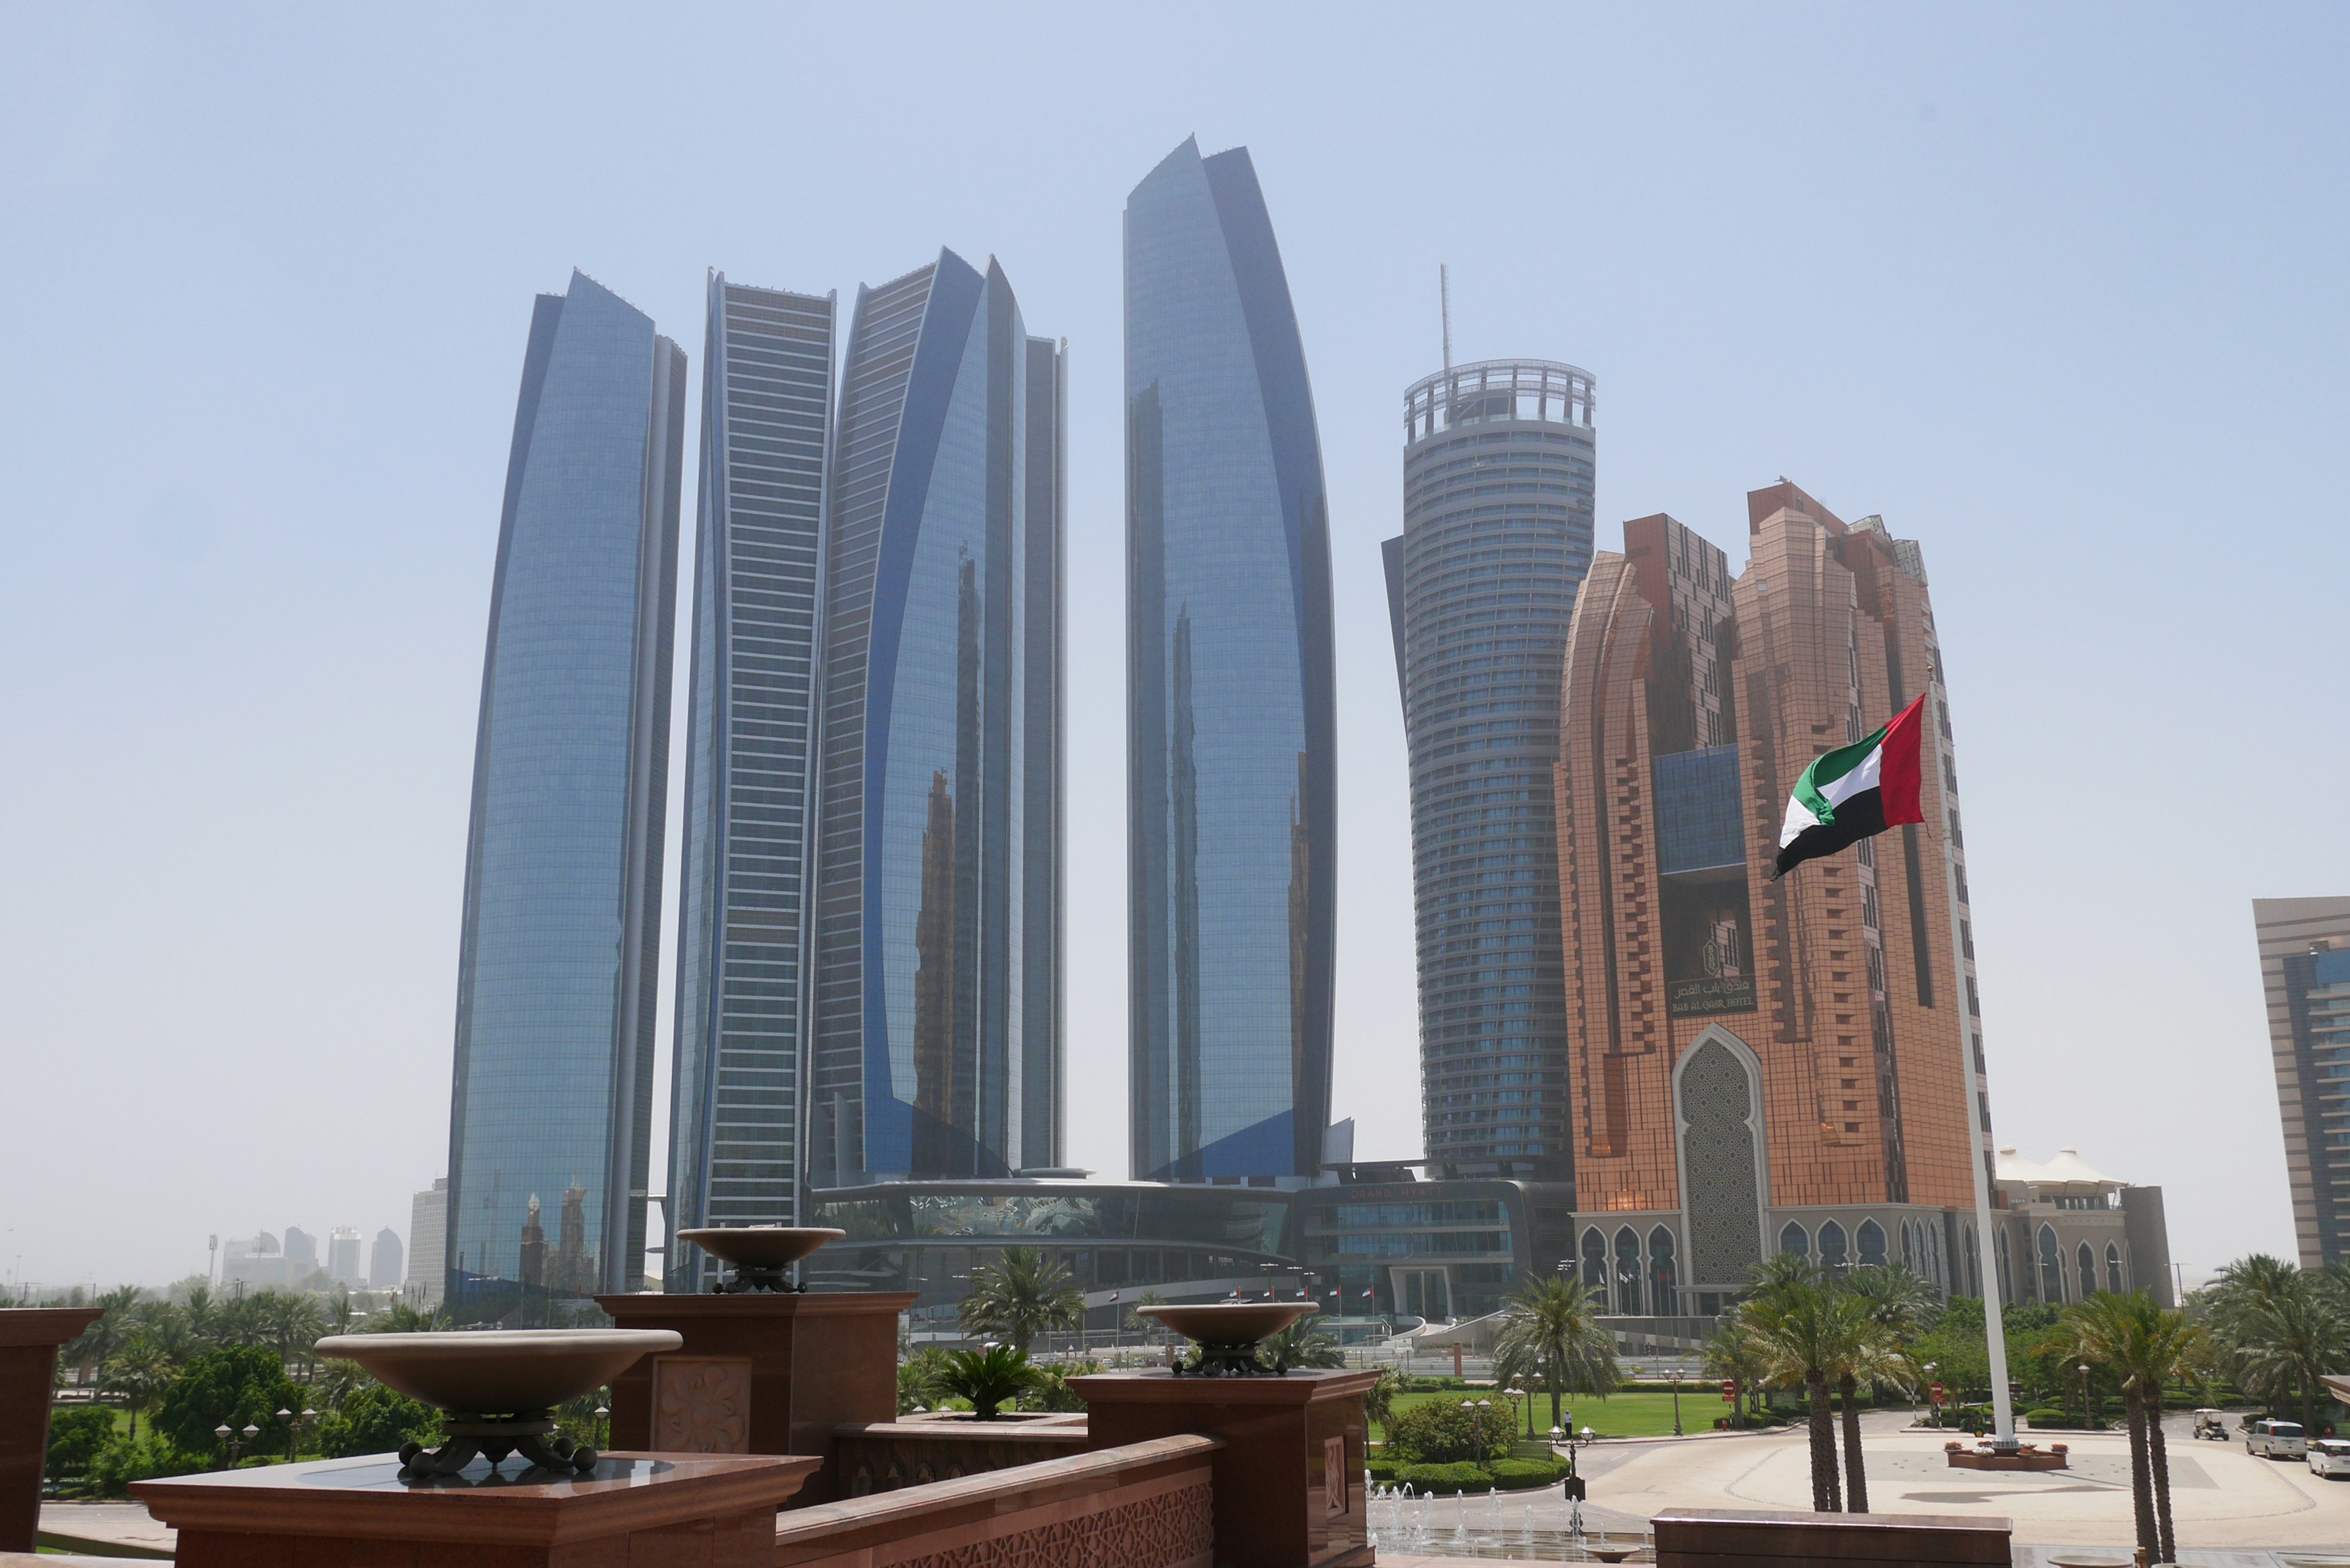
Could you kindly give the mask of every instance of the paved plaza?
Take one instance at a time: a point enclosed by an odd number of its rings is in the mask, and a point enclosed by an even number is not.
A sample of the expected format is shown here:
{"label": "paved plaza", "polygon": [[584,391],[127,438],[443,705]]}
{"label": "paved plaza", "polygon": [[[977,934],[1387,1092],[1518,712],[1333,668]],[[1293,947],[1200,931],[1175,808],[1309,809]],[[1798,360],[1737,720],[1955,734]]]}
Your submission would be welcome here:
{"label": "paved plaza", "polygon": [[[2042,1568],[2054,1559],[2108,1553],[2127,1559],[2134,1538],[2126,1434],[2048,1434],[2042,1439],[2070,1444],[2074,1468],[2060,1472],[2009,1473],[1953,1470],[1942,1456],[1948,1434],[1908,1429],[1906,1414],[1891,1412],[1864,1417],[1864,1450],[1872,1511],[2011,1519],[2018,1564]],[[2298,1560],[2334,1560],[2350,1568],[2350,1481],[2318,1479],[2302,1463],[2255,1459],[2236,1443],[2196,1442],[2182,1420],[2168,1423],[2174,1518],[2183,1562],[2212,1568],[2297,1568]],[[1768,1434],[1611,1441],[1585,1451],[1582,1462],[1590,1495],[1582,1515],[1587,1531],[1643,1532],[1653,1515],[1669,1508],[1801,1511],[1810,1508],[1808,1439],[1801,1428]],[[1546,1538],[1567,1525],[1568,1506],[1554,1493],[1430,1501],[1422,1511],[1419,1529],[1401,1540],[1392,1512],[1382,1533],[1381,1562],[1399,1565],[1419,1557],[1501,1556],[1513,1534]],[[1456,1530],[1474,1542],[1464,1550],[1452,1546]]]}

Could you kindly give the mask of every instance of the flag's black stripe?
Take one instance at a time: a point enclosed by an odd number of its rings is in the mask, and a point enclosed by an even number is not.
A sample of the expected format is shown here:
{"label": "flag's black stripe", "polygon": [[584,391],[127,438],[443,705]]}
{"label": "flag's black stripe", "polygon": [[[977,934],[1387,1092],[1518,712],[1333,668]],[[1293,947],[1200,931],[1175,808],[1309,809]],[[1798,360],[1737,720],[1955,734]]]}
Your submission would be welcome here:
{"label": "flag's black stripe", "polygon": [[1882,790],[1873,789],[1854,795],[1835,806],[1835,823],[1809,827],[1777,853],[1773,876],[1781,876],[1804,861],[1830,855],[1885,830]]}

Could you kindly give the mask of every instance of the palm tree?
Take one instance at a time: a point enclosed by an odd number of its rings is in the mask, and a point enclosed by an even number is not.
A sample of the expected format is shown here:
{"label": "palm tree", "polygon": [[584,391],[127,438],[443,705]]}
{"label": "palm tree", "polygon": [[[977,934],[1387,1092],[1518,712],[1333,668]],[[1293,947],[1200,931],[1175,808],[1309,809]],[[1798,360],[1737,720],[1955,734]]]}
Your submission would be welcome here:
{"label": "palm tree", "polygon": [[1000,1335],[1024,1355],[1038,1333],[1081,1329],[1083,1324],[1083,1299],[1065,1265],[1033,1248],[1005,1248],[999,1265],[975,1270],[972,1291],[961,1305],[961,1321],[967,1333]]}
{"label": "palm tree", "polygon": [[2122,1382],[2131,1441],[2134,1511],[2139,1546],[2151,1561],[2176,1561],[2166,1443],[2160,1428],[2164,1386],[2173,1378],[2188,1376],[2210,1355],[2206,1332],[2183,1313],[2161,1308],[2147,1292],[2126,1294],[2100,1293],[2067,1309],[2064,1322],[2080,1355],[2110,1368]]}
{"label": "palm tree", "polygon": [[139,1414],[160,1400],[174,1378],[176,1369],[165,1352],[152,1341],[142,1336],[129,1341],[108,1364],[101,1386],[121,1397],[130,1415],[130,1438],[136,1442]]}
{"label": "palm tree", "polygon": [[1026,1352],[1009,1345],[995,1345],[980,1351],[946,1352],[942,1366],[932,1375],[932,1386],[939,1392],[970,1400],[976,1421],[993,1421],[1001,1406],[1034,1386],[1038,1380],[1037,1369],[1031,1366]]}
{"label": "palm tree", "polygon": [[1701,1365],[1707,1376],[1732,1383],[1738,1397],[1732,1415],[1741,1420],[1745,1419],[1768,1371],[1760,1344],[1742,1315],[1734,1313],[1724,1317],[1703,1348]]}
{"label": "palm tree", "polygon": [[1586,1391],[1604,1397],[1621,1385],[1613,1334],[1597,1321],[1602,1304],[1575,1277],[1561,1272],[1530,1279],[1505,1300],[1503,1323],[1493,1339],[1495,1358],[1540,1379],[1551,1395],[1553,1427],[1560,1424],[1564,1394]]}
{"label": "palm tree", "polygon": [[2305,1282],[2299,1288],[2245,1306],[2229,1314],[2240,1375],[2246,1386],[2270,1399],[2298,1394],[2304,1432],[2314,1430],[2315,1401],[2326,1368],[2338,1363],[2350,1338],[2350,1324],[2330,1293],[2313,1289]]}
{"label": "palm tree", "polygon": [[[1862,1302],[1807,1268],[1801,1272],[1779,1269],[1774,1279],[1739,1309],[1761,1350],[1770,1380],[1788,1386],[1802,1385],[1807,1392],[1814,1511],[1842,1511],[1834,1419],[1827,1389],[1860,1355],[1871,1335],[1869,1314]],[[1847,1445],[1856,1437],[1856,1418],[1848,1424]]]}
{"label": "palm tree", "polygon": [[1403,1389],[1403,1378],[1392,1366],[1379,1371],[1374,1383],[1365,1396],[1366,1423],[1377,1423],[1383,1441],[1393,1416],[1394,1399]]}

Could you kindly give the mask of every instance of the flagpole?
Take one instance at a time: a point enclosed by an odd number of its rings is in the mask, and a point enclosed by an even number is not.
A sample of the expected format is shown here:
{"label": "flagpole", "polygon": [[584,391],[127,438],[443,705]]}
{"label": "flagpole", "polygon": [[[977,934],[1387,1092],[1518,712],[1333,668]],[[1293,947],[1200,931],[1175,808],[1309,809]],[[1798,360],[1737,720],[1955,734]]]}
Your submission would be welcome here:
{"label": "flagpole", "polygon": [[1991,1176],[1986,1147],[1982,1098],[1976,1086],[1975,1051],[1965,1001],[1965,952],[1960,920],[1957,862],[1950,827],[1950,807],[1942,744],[1940,714],[1947,708],[1947,687],[1938,668],[1929,665],[1929,695],[1935,711],[1922,715],[1933,738],[1937,797],[1943,812],[1940,823],[1953,966],[1950,997],[1958,1023],[1975,1199],[1978,1259],[1994,1417],[1994,1448],[2006,1451],[2016,1448],[1991,1201]]}

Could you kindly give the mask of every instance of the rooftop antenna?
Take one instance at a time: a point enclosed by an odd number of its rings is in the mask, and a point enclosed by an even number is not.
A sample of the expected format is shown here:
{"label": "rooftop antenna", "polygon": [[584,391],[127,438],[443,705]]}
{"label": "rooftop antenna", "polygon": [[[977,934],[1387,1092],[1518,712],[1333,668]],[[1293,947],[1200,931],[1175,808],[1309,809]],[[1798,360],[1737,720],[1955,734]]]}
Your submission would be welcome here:
{"label": "rooftop antenna", "polygon": [[1450,326],[1449,270],[1446,265],[1440,263],[1440,306],[1442,325],[1443,366],[1446,376],[1449,394],[1452,365],[1451,342]]}

